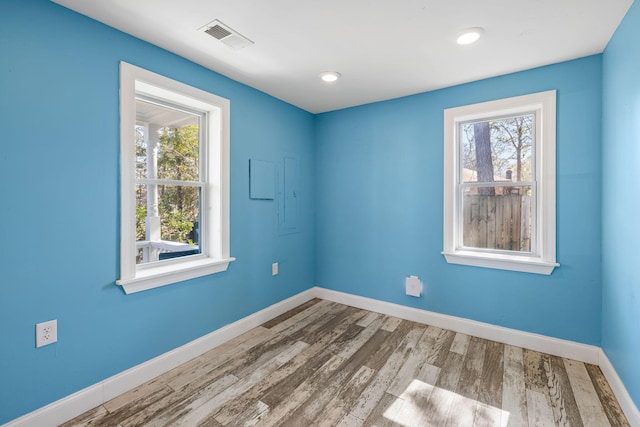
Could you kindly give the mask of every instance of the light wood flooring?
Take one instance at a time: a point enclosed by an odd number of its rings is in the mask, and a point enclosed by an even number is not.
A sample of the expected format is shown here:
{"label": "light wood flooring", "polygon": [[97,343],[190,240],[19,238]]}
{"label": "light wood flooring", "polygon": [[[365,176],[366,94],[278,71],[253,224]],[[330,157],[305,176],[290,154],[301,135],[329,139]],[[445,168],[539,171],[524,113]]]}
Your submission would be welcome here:
{"label": "light wood flooring", "polygon": [[629,425],[599,367],[350,307],[322,300],[315,299],[260,326],[159,377],[68,422],[62,426],[189,426],[382,426],[625,426]]}

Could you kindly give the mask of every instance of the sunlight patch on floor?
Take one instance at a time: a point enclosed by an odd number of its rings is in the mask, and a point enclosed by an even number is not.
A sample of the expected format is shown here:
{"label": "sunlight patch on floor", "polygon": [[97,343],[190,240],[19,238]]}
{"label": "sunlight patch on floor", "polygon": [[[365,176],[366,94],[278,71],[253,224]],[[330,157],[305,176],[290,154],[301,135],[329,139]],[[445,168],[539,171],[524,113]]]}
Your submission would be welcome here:
{"label": "sunlight patch on floor", "polygon": [[442,426],[446,425],[459,426],[473,426],[471,425],[507,427],[509,419],[509,412],[430,384],[414,379],[404,391],[387,409],[382,416],[395,427],[432,426]]}

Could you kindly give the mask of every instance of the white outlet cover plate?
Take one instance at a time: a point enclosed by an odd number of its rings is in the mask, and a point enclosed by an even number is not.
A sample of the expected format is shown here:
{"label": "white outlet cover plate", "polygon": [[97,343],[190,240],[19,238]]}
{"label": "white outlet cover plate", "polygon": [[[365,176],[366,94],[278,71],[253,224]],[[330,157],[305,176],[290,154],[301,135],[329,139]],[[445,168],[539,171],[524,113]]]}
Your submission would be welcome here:
{"label": "white outlet cover plate", "polygon": [[405,279],[406,294],[410,296],[419,297],[421,296],[422,288],[422,284],[420,280],[417,276],[410,276]]}
{"label": "white outlet cover plate", "polygon": [[57,320],[52,320],[36,324],[36,347],[40,347],[51,344],[57,342]]}

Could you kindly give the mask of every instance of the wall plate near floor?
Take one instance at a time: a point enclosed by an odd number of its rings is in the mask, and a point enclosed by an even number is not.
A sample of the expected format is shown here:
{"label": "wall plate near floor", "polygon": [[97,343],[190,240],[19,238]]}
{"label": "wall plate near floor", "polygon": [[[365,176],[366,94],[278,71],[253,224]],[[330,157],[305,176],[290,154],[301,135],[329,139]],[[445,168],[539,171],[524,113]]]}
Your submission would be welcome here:
{"label": "wall plate near floor", "polygon": [[57,342],[57,320],[54,319],[49,321],[36,324],[36,347],[40,347],[51,344]]}

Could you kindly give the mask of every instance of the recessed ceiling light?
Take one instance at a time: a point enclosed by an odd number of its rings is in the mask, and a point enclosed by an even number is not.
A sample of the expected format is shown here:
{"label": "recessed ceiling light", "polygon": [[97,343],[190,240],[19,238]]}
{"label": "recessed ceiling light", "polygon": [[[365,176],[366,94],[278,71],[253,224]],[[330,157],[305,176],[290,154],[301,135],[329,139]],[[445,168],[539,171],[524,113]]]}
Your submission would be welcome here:
{"label": "recessed ceiling light", "polygon": [[457,44],[462,45],[466,45],[471,44],[477,41],[480,37],[484,31],[484,29],[479,27],[467,28],[457,39]]}
{"label": "recessed ceiling light", "polygon": [[337,72],[333,71],[328,71],[320,73],[320,78],[325,82],[334,82],[340,78],[341,74]]}

